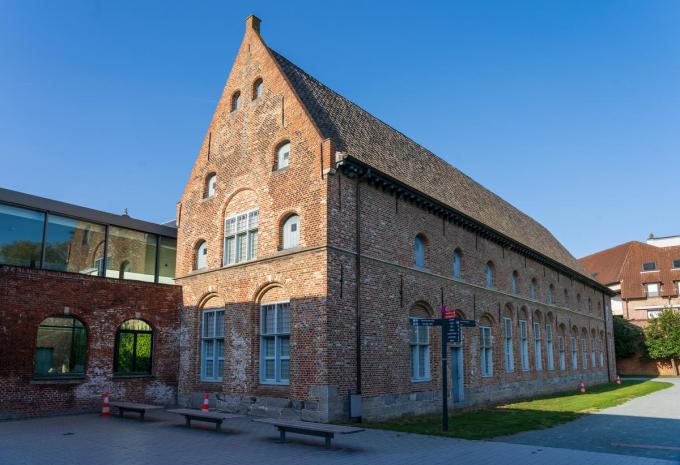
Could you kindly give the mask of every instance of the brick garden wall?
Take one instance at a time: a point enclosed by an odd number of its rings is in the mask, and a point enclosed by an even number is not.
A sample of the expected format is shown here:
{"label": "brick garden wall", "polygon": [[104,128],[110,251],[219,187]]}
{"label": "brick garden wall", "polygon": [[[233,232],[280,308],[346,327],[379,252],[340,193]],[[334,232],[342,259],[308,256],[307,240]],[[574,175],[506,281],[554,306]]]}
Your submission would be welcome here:
{"label": "brick garden wall", "polygon": [[[0,389],[0,419],[33,416],[94,411],[100,408],[103,392],[110,391],[112,400],[125,400],[171,405],[176,401],[179,354],[178,350],[179,308],[182,304],[181,289],[176,286],[110,279],[67,273],[0,266]],[[38,326],[46,317],[66,314],[77,317],[87,328],[87,345],[85,374],[83,378],[64,380],[34,380],[34,358]],[[114,345],[117,327],[127,319],[142,319],[149,323],[154,331],[152,375],[139,377],[117,377],[113,375]]]}

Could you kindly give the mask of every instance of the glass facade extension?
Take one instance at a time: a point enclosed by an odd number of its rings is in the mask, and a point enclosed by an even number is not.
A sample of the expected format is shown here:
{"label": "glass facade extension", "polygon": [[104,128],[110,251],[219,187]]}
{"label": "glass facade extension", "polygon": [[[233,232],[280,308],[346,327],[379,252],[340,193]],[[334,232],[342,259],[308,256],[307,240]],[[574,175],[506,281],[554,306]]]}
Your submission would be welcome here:
{"label": "glass facade extension", "polygon": [[95,276],[174,284],[176,248],[175,238],[114,226],[110,226],[42,211],[10,205],[0,204],[0,264],[77,273]]}

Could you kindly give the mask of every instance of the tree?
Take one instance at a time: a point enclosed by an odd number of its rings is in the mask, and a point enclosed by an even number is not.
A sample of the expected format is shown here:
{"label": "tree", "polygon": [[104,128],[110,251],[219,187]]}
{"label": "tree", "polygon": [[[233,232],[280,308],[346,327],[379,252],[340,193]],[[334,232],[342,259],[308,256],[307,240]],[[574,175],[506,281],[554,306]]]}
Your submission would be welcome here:
{"label": "tree", "polygon": [[650,358],[655,359],[669,359],[673,367],[673,371],[677,374],[676,358],[680,357],[680,314],[669,307],[664,309],[658,318],[651,321],[648,327],[644,330],[645,336],[645,345]]}
{"label": "tree", "polygon": [[613,319],[613,327],[614,335],[615,353],[617,358],[626,358],[631,357],[638,353],[642,344],[644,337],[642,330],[637,326],[624,319],[624,318],[616,315]]}

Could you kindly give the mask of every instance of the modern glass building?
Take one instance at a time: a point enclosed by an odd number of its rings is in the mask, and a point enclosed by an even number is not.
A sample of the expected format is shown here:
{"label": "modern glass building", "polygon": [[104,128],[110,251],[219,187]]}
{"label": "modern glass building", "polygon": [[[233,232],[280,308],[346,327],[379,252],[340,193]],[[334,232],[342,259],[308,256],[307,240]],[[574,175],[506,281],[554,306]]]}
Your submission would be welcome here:
{"label": "modern glass building", "polygon": [[117,215],[5,189],[0,188],[0,264],[83,274],[113,278],[170,284],[174,284],[176,251],[176,229],[173,224],[161,225],[134,219],[126,215]]}

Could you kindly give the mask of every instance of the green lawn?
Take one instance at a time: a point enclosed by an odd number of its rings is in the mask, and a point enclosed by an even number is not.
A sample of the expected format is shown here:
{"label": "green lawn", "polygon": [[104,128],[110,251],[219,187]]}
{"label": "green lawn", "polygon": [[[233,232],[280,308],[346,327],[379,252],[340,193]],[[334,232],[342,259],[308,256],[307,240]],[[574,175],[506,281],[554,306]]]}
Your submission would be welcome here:
{"label": "green lawn", "polygon": [[590,388],[586,394],[570,393],[537,398],[533,400],[506,404],[491,408],[450,415],[448,433],[441,432],[441,414],[433,414],[411,417],[405,417],[387,422],[375,423],[365,423],[364,427],[392,430],[405,432],[473,439],[486,439],[531,430],[548,428],[574,420],[589,413],[621,404],[636,397],[644,396],[653,392],[671,387],[672,383],[626,380],[619,386],[612,384],[601,385]]}

